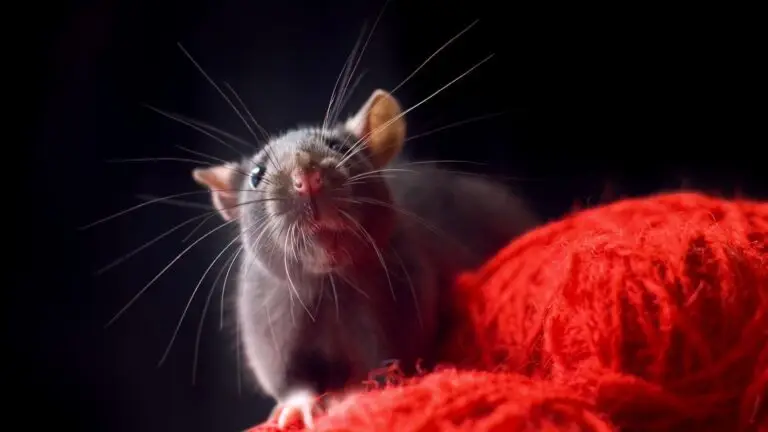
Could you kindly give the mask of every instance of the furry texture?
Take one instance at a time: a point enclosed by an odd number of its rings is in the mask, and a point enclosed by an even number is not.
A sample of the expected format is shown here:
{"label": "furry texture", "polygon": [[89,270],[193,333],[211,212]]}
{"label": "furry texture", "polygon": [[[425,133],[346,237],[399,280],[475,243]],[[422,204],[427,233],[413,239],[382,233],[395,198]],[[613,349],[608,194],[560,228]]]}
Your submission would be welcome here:
{"label": "furry texture", "polygon": [[[578,213],[535,230],[511,243],[478,271],[459,278],[452,295],[454,319],[445,339],[441,359],[446,366],[414,378],[394,380],[392,384],[349,396],[316,421],[316,431],[678,431],[765,431],[768,423],[768,203],[724,200],[694,194],[680,193],[624,201]],[[262,432],[274,430],[268,422],[251,430]]]}

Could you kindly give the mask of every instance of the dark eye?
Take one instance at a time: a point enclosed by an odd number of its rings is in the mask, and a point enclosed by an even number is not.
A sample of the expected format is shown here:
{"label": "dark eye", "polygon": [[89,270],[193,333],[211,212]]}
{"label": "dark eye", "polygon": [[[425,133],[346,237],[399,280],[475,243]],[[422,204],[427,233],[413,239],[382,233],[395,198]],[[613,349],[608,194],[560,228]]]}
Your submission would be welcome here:
{"label": "dark eye", "polygon": [[335,151],[340,151],[342,150],[344,146],[344,142],[342,140],[335,138],[328,138],[326,141],[327,146],[331,149]]}
{"label": "dark eye", "polygon": [[262,165],[257,165],[251,170],[249,179],[251,187],[255,189],[261,181],[265,173],[265,167]]}

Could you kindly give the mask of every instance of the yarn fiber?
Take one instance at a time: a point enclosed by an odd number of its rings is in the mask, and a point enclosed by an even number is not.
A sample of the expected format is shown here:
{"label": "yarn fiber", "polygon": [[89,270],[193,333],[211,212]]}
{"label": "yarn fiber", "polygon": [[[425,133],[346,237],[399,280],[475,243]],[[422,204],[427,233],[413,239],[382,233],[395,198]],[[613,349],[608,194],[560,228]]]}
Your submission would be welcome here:
{"label": "yarn fiber", "polygon": [[[648,431],[768,431],[768,217],[768,203],[743,200],[730,201],[689,192],[627,200],[579,212],[539,228],[512,242],[478,271],[460,277],[450,292],[450,327],[442,344],[442,368],[388,387],[355,394],[317,420],[317,431]],[[275,426],[267,422],[252,431],[270,431]]]}

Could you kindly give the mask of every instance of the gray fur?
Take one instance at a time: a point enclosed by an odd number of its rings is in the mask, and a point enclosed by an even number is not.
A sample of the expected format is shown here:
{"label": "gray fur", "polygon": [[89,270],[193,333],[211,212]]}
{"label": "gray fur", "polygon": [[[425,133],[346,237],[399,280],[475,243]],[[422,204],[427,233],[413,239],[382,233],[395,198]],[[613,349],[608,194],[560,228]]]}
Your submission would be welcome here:
{"label": "gray fur", "polygon": [[288,224],[302,218],[301,205],[295,200],[245,203],[265,197],[289,197],[287,172],[296,162],[296,151],[307,152],[316,164],[329,167],[337,164],[346,148],[335,151],[328,147],[329,138],[351,145],[357,139],[340,126],[328,132],[313,128],[293,130],[273,139],[253,157],[240,162],[239,171],[247,174],[256,166],[266,167],[267,173],[255,190],[250,190],[248,175],[234,175],[230,188],[242,190],[237,199],[241,207],[241,240],[245,246],[240,265],[236,309],[246,361],[263,391],[280,401],[296,390],[312,390],[316,395],[365,381],[368,372],[381,366],[384,361],[398,359],[407,372],[420,360],[430,364],[438,330],[439,300],[456,272],[476,267],[511,239],[536,223],[521,202],[503,187],[479,177],[458,174],[427,165],[410,165],[402,159],[389,166],[409,171],[366,180],[361,184],[344,186],[344,178],[372,170],[364,150],[345,163],[331,182],[338,187],[335,198],[381,200],[389,205],[335,203],[362,225],[381,248],[384,266],[367,242],[345,230],[336,237],[342,251],[331,266],[323,249],[298,240],[297,254],[285,249]]}

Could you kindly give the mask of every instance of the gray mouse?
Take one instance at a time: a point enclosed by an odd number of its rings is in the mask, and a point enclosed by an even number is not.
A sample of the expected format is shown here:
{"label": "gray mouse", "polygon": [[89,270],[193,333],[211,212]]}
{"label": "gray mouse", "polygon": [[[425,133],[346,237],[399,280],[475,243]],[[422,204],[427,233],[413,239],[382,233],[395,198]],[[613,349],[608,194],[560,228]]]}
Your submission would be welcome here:
{"label": "gray mouse", "polygon": [[457,272],[477,267],[511,239],[536,224],[536,220],[519,199],[500,184],[478,176],[461,174],[428,164],[408,163],[401,155],[407,133],[401,105],[391,94],[377,89],[358,112],[346,121],[331,126],[298,128],[270,139],[257,153],[242,161],[194,170],[193,179],[211,190],[213,204],[226,220],[236,220],[240,228],[241,256],[236,305],[238,326],[246,363],[262,390],[276,400],[277,425],[284,427],[291,416],[300,416],[306,427],[313,427],[313,416],[320,396],[353,389],[383,364],[394,359],[406,374],[415,371],[418,363],[432,365],[440,324],[440,301]]}

